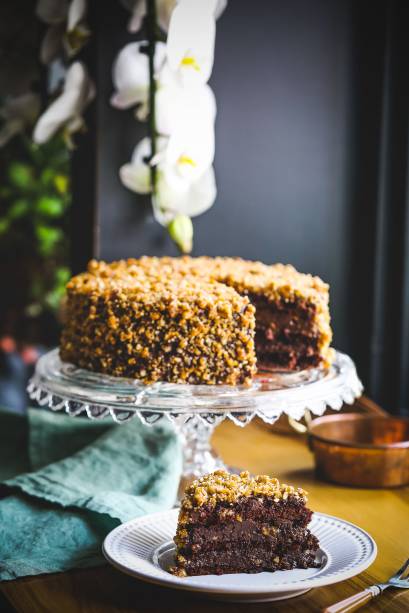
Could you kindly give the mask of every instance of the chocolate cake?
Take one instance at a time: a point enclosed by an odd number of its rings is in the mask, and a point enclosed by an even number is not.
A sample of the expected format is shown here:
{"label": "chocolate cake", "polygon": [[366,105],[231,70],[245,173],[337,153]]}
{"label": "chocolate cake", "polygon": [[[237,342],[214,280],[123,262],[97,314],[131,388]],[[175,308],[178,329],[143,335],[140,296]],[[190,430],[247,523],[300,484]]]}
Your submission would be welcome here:
{"label": "chocolate cake", "polygon": [[62,359],[89,370],[117,376],[137,378],[147,383],[159,381],[196,384],[249,384],[256,371],[256,356],[259,369],[295,371],[315,367],[327,367],[331,361],[331,334],[328,301],[328,286],[317,277],[299,273],[291,266],[271,265],[231,258],[169,258],[142,257],[138,260],[132,259],[110,263],[91,261],[87,271],[73,278],[67,287],[66,320],[61,340],[60,354]]}
{"label": "chocolate cake", "polygon": [[307,493],[301,489],[279,483],[277,479],[264,475],[252,477],[246,472],[236,475],[219,470],[195,481],[187,488],[182,502],[174,541],[176,545],[175,564],[169,571],[179,576],[236,573],[248,573],[316,567],[316,555],[319,545],[318,539],[307,528],[313,512],[306,507]]}

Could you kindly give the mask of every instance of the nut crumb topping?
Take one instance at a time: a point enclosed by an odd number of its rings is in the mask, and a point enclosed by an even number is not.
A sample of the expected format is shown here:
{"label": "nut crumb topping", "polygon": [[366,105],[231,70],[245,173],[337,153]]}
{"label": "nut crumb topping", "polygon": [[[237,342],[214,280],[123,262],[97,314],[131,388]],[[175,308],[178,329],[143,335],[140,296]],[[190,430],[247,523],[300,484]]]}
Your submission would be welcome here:
{"label": "nut crumb topping", "polygon": [[[285,500],[290,496],[307,500],[307,492],[300,488],[295,488],[290,485],[282,484],[275,478],[265,475],[251,477],[248,471],[243,472],[238,475],[229,473],[223,470],[218,470],[194,481],[187,487],[181,506],[182,524],[183,522],[183,511],[198,508],[206,504],[214,505],[218,502],[224,502],[233,503],[242,497],[262,497],[266,496],[271,497],[276,501]],[[242,518],[236,518],[239,522]]]}

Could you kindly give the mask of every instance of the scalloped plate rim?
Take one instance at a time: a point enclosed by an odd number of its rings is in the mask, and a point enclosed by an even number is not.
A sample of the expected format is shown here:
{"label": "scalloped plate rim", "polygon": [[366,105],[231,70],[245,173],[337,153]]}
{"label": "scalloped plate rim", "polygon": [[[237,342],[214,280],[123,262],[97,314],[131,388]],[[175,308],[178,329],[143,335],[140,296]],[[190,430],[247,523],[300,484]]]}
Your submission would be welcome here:
{"label": "scalloped plate rim", "polygon": [[[128,567],[113,558],[110,554],[107,547],[114,534],[132,525],[144,520],[156,518],[165,514],[177,513],[178,509],[171,509],[167,511],[162,511],[132,519],[116,527],[105,537],[102,547],[102,552],[107,561],[119,570],[129,575],[152,584],[159,585],[163,587],[222,597],[226,596],[230,601],[235,595],[239,598],[248,597],[247,602],[251,602],[251,598],[254,597],[261,602],[260,597],[264,596],[268,600],[273,600],[275,595],[279,598],[280,594],[286,593],[285,598],[300,595],[311,589],[334,584],[356,576],[368,568],[377,557],[377,546],[375,541],[369,533],[352,522],[324,513],[314,512],[314,516],[318,518],[325,518],[351,527],[356,531],[364,534],[372,545],[372,551],[364,560],[348,569],[343,571],[341,570],[334,575],[325,577],[319,576],[296,581],[280,585],[272,585],[268,588],[261,587],[252,591],[247,588],[230,587],[212,587],[201,585],[193,585],[169,574],[165,570],[163,578],[154,577],[143,571],[139,571]],[[157,547],[153,546],[149,556],[150,561],[153,566],[152,555]],[[321,549],[329,556],[324,544]]]}

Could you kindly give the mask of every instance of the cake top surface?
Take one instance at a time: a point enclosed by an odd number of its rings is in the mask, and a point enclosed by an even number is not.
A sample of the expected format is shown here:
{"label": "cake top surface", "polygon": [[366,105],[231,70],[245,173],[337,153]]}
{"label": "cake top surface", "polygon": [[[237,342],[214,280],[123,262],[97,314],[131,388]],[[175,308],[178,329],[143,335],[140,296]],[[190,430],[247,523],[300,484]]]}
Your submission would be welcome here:
{"label": "cake top surface", "polygon": [[122,260],[110,263],[90,261],[87,272],[78,275],[72,279],[68,285],[68,290],[84,293],[122,291],[127,293],[134,292],[139,295],[169,296],[176,293],[188,299],[199,294],[206,299],[211,298],[232,300],[236,290],[245,294],[253,294],[262,293],[265,298],[274,298],[278,293],[285,298],[290,298],[296,295],[307,299],[311,298],[315,300],[328,302],[328,286],[318,277],[298,272],[293,266],[280,264],[267,265],[260,262],[248,261],[237,258],[217,257],[213,258],[205,256],[194,258],[186,256],[176,258],[170,257],[152,257],[144,256],[139,259]]}
{"label": "cake top surface", "polygon": [[296,488],[290,485],[282,484],[275,478],[265,475],[260,475],[252,477],[247,471],[243,472],[238,475],[229,473],[223,470],[218,470],[193,481],[187,488],[182,503],[182,508],[187,510],[201,507],[206,504],[213,506],[219,502],[224,502],[233,503],[243,497],[273,497],[275,501],[285,500],[290,496],[307,500],[307,492],[300,488]]}
{"label": "cake top surface", "polygon": [[[67,286],[68,291],[89,295],[116,294],[120,299],[129,296],[134,296],[143,303],[157,304],[161,300],[164,306],[178,302],[194,302],[203,307],[217,305],[221,308],[227,304],[236,306],[238,311],[250,305],[248,298],[239,294],[232,288],[227,285],[205,277],[192,274],[177,267],[162,266],[157,262],[158,258],[146,258],[143,265],[137,260],[124,260],[110,263],[91,261],[88,266],[88,271],[73,277]],[[152,260],[152,265],[148,265],[147,260]]]}

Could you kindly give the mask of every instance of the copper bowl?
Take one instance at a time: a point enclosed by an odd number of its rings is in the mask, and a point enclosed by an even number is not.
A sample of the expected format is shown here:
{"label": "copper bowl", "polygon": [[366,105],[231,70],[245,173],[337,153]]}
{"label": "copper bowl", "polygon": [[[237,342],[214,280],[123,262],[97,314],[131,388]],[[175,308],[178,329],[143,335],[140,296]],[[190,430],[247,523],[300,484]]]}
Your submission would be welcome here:
{"label": "copper bowl", "polygon": [[350,413],[328,416],[315,419],[309,425],[309,445],[315,456],[317,474],[325,480],[345,485],[374,488],[402,486],[409,483],[409,419],[379,416],[372,416]]}

